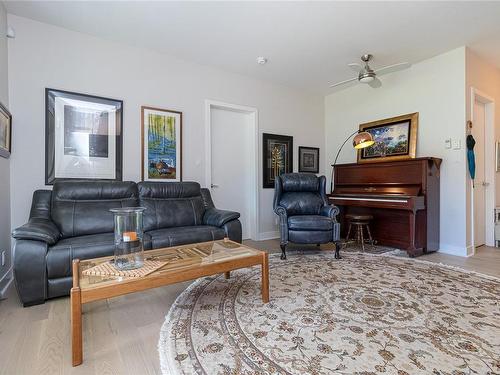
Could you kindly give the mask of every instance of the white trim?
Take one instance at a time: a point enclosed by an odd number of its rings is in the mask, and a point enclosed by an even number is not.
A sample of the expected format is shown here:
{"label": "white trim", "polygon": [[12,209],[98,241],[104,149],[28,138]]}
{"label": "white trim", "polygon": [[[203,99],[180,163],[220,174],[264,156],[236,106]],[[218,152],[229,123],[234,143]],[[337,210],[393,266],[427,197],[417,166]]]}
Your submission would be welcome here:
{"label": "white trim", "polygon": [[[495,148],[496,139],[495,132],[495,100],[490,96],[471,86],[470,105],[470,119],[473,123],[474,115],[474,106],[476,101],[485,104],[485,141],[484,145],[485,175],[485,181],[489,183],[489,187],[485,192],[485,241],[487,246],[495,247],[494,234],[494,209],[496,205],[495,200],[496,178],[496,172],[495,159],[496,161]],[[471,191],[470,196],[471,207],[470,230],[471,245],[467,246],[466,252],[466,256],[471,256],[475,254],[475,229],[474,224],[475,220],[474,195],[474,189],[472,186],[472,180],[470,180]]]}
{"label": "white trim", "polygon": [[263,232],[259,233],[258,241],[265,240],[269,240],[273,239],[280,238],[280,233],[277,231],[272,231],[268,232]]}
{"label": "white trim", "polygon": [[7,280],[6,284],[0,290],[0,300],[4,299],[6,298],[6,294],[9,288],[13,281],[13,267],[11,266],[8,270],[2,277],[0,280],[0,285],[6,280]]}
{"label": "white trim", "polygon": [[244,106],[240,105],[207,99],[205,102],[205,186],[210,190],[211,182],[211,173],[212,169],[211,160],[211,112],[212,108],[219,108],[253,115],[253,128],[254,140],[247,140],[253,144],[254,156],[251,174],[253,177],[254,192],[252,205],[254,206],[254,210],[250,214],[252,226],[251,224],[250,235],[252,240],[257,240],[259,231],[259,180],[258,176],[259,154],[259,138],[258,109],[253,107]]}

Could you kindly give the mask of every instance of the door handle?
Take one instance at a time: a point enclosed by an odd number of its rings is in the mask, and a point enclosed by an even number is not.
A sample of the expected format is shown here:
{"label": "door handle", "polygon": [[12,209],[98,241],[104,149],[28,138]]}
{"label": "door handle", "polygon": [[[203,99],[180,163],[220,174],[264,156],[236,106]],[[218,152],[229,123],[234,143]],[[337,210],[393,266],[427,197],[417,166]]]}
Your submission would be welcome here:
{"label": "door handle", "polygon": [[219,186],[220,185],[212,184],[211,183],[211,188],[218,188]]}

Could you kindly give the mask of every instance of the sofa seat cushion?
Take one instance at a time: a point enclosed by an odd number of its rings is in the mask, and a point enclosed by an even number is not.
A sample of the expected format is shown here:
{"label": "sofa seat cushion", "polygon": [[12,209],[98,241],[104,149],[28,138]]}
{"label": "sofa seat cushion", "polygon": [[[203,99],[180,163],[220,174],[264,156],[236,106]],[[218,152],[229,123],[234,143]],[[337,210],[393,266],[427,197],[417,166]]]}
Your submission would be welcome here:
{"label": "sofa seat cushion", "polygon": [[224,239],[225,235],[225,230],[222,228],[206,225],[200,225],[198,226],[190,226],[171,228],[158,229],[147,232],[148,238],[146,241],[151,241],[150,246],[154,249],[166,247],[201,242]]}
{"label": "sofa seat cushion", "polygon": [[72,275],[72,262],[75,258],[81,260],[113,255],[115,246],[113,233],[105,233],[99,234],[74,237],[60,240],[57,244],[49,248],[46,256],[47,264],[47,274],[48,278],[58,278]]}
{"label": "sofa seat cushion", "polygon": [[333,226],[333,222],[331,218],[323,216],[317,215],[298,215],[294,216],[290,216],[288,219],[288,225],[290,230],[303,231],[311,231],[309,230],[318,231],[328,231],[332,230]]}

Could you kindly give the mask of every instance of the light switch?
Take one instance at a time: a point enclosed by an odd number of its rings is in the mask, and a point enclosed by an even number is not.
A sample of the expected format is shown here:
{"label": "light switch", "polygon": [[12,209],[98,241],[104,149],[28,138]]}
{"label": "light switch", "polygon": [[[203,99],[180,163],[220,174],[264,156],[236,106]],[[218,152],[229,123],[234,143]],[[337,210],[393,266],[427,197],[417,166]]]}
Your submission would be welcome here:
{"label": "light switch", "polygon": [[449,139],[445,139],[445,149],[451,149],[452,147],[452,143],[451,138],[447,138]]}
{"label": "light switch", "polygon": [[461,149],[461,141],[459,140],[453,140],[453,148],[454,150],[458,150]]}

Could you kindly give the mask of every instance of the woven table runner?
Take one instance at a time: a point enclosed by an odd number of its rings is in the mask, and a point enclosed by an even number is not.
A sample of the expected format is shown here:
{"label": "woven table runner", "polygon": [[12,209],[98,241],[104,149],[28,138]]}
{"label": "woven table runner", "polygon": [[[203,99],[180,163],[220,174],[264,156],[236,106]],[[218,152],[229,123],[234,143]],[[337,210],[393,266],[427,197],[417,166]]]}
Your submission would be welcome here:
{"label": "woven table runner", "polygon": [[147,275],[155,271],[164,266],[167,262],[158,261],[152,260],[145,260],[143,266],[139,268],[131,270],[120,270],[116,268],[113,263],[109,262],[105,262],[83,271],[82,270],[82,274],[86,276],[112,276],[135,277],[142,277]]}

